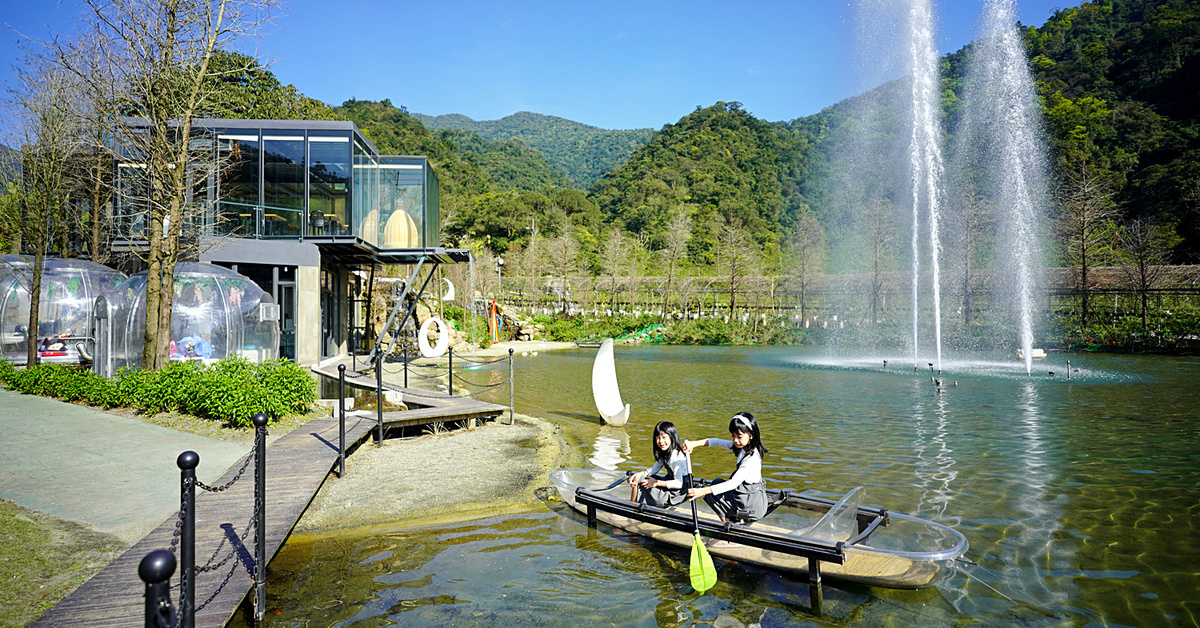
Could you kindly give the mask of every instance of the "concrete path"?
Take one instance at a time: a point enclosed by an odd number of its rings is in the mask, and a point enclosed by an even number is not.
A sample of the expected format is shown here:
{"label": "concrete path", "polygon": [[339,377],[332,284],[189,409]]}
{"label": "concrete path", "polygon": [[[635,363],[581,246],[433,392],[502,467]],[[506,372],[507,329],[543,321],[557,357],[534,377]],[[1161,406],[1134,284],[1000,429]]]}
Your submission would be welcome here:
{"label": "concrete path", "polygon": [[115,535],[131,546],[179,509],[180,492],[179,471],[175,461],[180,453],[188,449],[200,454],[199,480],[211,484],[250,451],[252,447],[198,436],[50,399],[0,389],[0,498],[66,519],[82,522],[98,530]]}

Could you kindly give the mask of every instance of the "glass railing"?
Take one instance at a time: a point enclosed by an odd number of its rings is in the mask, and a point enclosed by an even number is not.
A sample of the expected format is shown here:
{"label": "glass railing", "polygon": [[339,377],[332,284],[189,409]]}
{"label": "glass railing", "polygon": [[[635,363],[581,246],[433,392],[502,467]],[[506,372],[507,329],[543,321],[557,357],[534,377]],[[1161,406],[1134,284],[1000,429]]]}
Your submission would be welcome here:
{"label": "glass railing", "polygon": [[220,200],[217,204],[217,221],[213,229],[220,234],[246,238],[257,238],[300,239],[304,228],[303,211],[298,209],[255,205]]}

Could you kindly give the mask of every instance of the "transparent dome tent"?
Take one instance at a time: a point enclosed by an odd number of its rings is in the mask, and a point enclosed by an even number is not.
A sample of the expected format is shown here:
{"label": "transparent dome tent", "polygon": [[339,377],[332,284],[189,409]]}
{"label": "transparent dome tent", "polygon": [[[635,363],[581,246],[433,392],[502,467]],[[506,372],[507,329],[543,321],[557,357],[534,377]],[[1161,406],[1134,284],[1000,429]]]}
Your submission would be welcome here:
{"label": "transparent dome tent", "polygon": [[[169,357],[173,361],[189,360],[209,363],[231,356],[241,356],[253,362],[261,362],[277,358],[280,336],[277,307],[270,296],[250,279],[232,270],[213,264],[198,262],[176,264],[173,293]],[[109,377],[122,367],[140,368],[142,359],[146,313],[146,272],[133,275],[96,301],[97,348],[95,358],[95,371]]]}
{"label": "transparent dome tent", "polygon": [[127,277],[121,272],[91,261],[76,259],[48,259],[44,261],[38,311],[38,328],[34,334],[29,333],[30,298],[33,275],[33,257],[20,255],[0,255],[0,347],[3,359],[23,364],[27,359],[28,342],[32,339],[37,345],[38,360],[44,362],[77,363],[85,362],[92,345],[92,316],[95,299],[104,292],[111,290]]}

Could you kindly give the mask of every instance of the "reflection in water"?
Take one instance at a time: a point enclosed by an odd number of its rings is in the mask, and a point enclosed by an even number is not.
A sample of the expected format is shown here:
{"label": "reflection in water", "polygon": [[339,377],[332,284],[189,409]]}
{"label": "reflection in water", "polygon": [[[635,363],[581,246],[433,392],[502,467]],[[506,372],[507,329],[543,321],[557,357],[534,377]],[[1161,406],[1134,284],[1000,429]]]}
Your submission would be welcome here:
{"label": "reflection in water", "polygon": [[[1019,490],[1016,510],[1020,518],[1012,524],[1014,542],[1009,545],[1013,554],[1007,561],[1019,570],[1031,570],[1038,566],[1052,570],[1060,568],[1069,562],[1069,553],[1061,550],[1054,545],[1055,535],[1061,528],[1062,511],[1066,504],[1065,497],[1052,495],[1050,491],[1056,480],[1053,463],[1047,456],[1054,445],[1044,426],[1045,418],[1041,409],[1046,402],[1041,397],[1041,388],[1028,381],[1021,388],[1018,407],[1020,437],[1016,440],[1024,445],[1015,456],[1023,468],[1023,482],[1014,485]],[[1055,602],[1063,602],[1067,596],[1065,592],[1053,593],[1042,578],[1021,578],[1037,599],[1059,598]]]}
{"label": "reflection in water", "polygon": [[[947,508],[955,495],[950,486],[957,476],[956,463],[948,438],[949,413],[947,409],[947,392],[929,382],[918,381],[914,384],[916,400],[914,404],[912,419],[915,432],[912,447],[917,461],[913,471],[917,479],[915,485],[921,489],[919,505],[916,514],[920,516],[932,515],[932,519],[950,526],[958,525],[957,519],[953,517],[953,509]],[[922,395],[933,394],[933,408],[928,408],[928,401],[922,400]]]}
{"label": "reflection in water", "polygon": [[629,459],[630,451],[630,444],[629,437],[624,428],[604,424],[600,429],[594,442],[594,450],[588,461],[600,468],[610,470],[616,470],[619,465]]}

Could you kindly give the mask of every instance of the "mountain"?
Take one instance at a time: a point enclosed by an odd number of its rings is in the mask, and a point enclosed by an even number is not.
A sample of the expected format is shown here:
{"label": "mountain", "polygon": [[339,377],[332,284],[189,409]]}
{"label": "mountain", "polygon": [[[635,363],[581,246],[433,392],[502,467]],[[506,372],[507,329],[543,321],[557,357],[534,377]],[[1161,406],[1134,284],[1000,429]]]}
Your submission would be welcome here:
{"label": "mountain", "polygon": [[547,161],[579,186],[585,188],[591,185],[602,176],[625,162],[633,151],[647,142],[654,133],[653,129],[606,130],[558,117],[526,112],[521,112],[493,121],[477,121],[460,114],[450,114],[433,117],[421,114],[411,115],[429,129],[451,129],[475,132],[486,141],[504,143],[515,138],[541,153]]}
{"label": "mountain", "polygon": [[675,124],[667,125],[645,145],[634,152],[628,162],[593,185],[590,193],[596,203],[612,219],[631,231],[649,236],[652,247],[660,244],[674,208],[686,209],[693,217],[692,254],[696,261],[711,262],[716,245],[716,231],[721,224],[736,223],[760,243],[774,248],[784,227],[792,224],[805,205],[799,190],[801,167],[810,144],[805,136],[786,124],[765,122],[752,116],[737,103],[718,102],[708,108],[698,108]]}
{"label": "mountain", "polygon": [[438,136],[453,146],[459,154],[474,161],[498,188],[506,190],[527,190],[534,191],[558,188],[573,188],[577,187],[563,172],[551,165],[541,153],[525,145],[522,140],[515,137],[503,142],[492,142],[485,140],[475,132],[458,130],[442,130]]}

